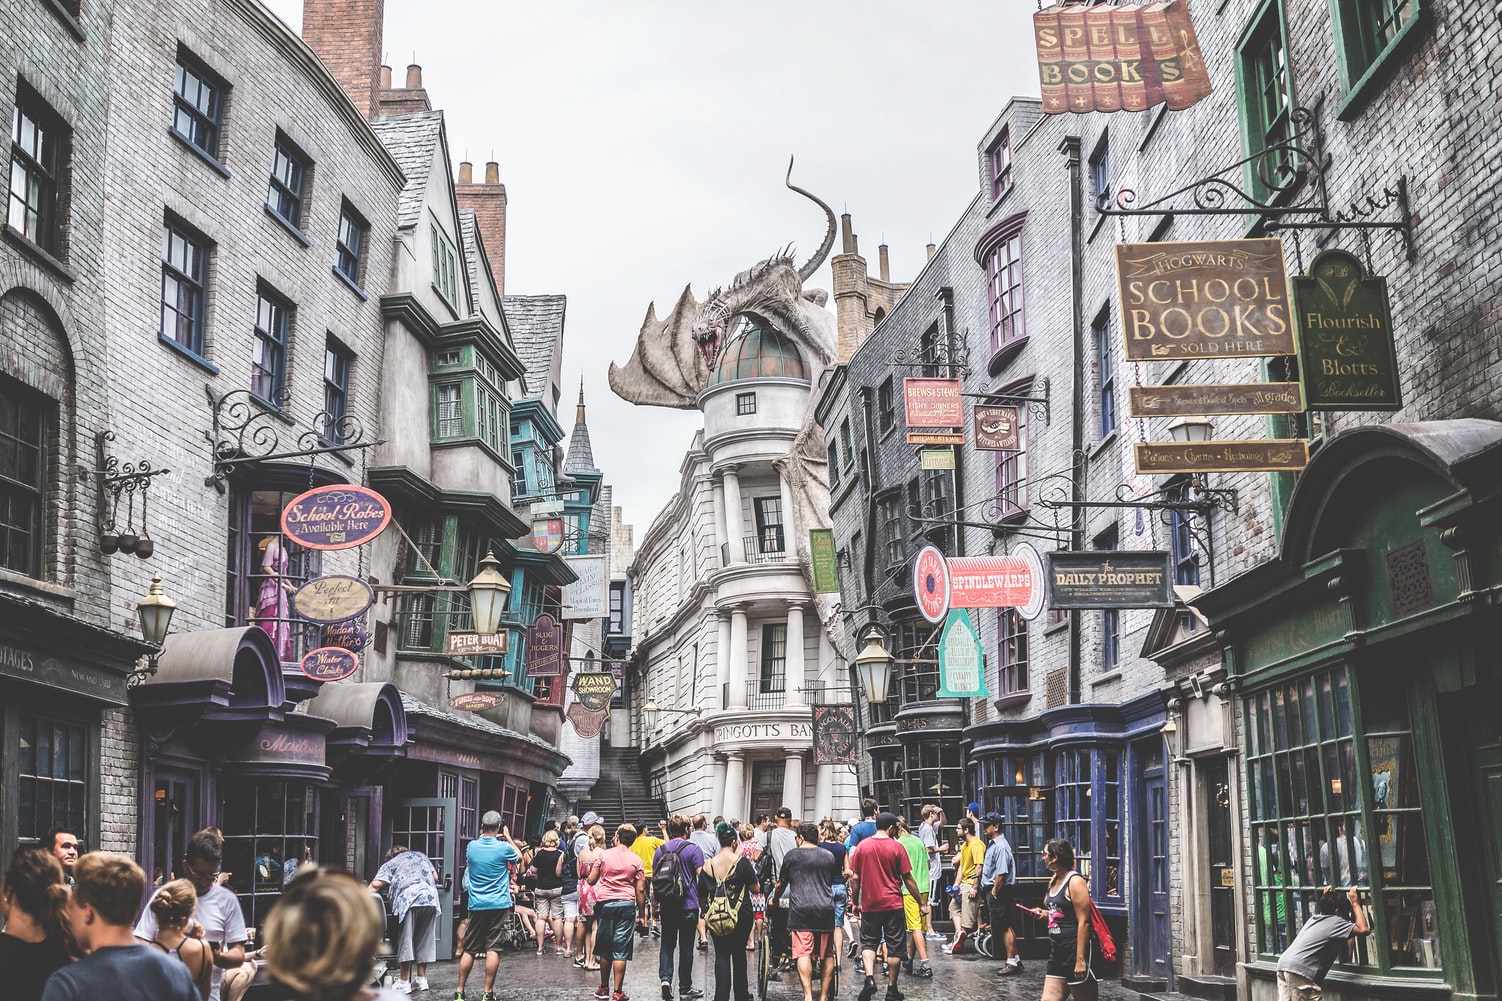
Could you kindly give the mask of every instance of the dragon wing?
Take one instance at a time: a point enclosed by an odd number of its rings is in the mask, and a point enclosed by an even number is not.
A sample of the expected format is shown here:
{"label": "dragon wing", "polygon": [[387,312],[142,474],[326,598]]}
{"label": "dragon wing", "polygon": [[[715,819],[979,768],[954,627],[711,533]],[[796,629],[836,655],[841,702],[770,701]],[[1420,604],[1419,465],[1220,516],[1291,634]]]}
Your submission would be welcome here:
{"label": "dragon wing", "polygon": [[624,366],[610,364],[609,383],[616,395],[633,404],[681,409],[697,409],[697,395],[708,385],[711,374],[695,346],[690,329],[700,311],[700,304],[695,300],[690,287],[686,286],[669,315],[660,321],[656,316],[655,304],[649,305],[631,357]]}

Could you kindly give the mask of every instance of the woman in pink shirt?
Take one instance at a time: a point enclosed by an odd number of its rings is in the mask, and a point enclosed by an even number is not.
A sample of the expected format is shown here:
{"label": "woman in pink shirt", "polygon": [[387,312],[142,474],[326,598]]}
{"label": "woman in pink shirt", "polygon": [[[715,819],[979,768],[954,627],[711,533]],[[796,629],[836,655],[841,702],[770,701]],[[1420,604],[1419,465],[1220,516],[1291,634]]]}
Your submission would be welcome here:
{"label": "woman in pink shirt", "polygon": [[[594,997],[600,1001],[626,1001],[624,979],[627,962],[633,957],[634,935],[644,898],[645,876],[641,858],[630,850],[637,836],[635,826],[623,823],[617,830],[613,847],[602,853],[586,879],[596,893],[595,953],[600,962],[601,980]],[[613,970],[614,989],[612,993],[606,978],[606,969]]]}

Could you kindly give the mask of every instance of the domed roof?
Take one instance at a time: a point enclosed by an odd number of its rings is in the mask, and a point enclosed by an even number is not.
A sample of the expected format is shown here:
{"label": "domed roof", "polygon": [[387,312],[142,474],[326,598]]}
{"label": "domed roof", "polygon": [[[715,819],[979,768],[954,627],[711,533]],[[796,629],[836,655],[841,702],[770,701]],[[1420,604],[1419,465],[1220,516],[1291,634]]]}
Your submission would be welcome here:
{"label": "domed roof", "polygon": [[748,319],[740,331],[728,344],[713,376],[712,385],[742,380],[765,378],[809,379],[808,369],[795,344],[780,332],[763,321]]}

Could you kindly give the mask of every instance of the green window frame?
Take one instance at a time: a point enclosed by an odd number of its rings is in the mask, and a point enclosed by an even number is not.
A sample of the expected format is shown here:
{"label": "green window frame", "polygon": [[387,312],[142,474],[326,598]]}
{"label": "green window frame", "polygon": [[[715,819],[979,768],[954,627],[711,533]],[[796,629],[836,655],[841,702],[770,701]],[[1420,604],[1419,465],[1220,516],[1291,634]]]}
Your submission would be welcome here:
{"label": "green window frame", "polygon": [[[1249,21],[1236,47],[1236,71],[1238,102],[1244,154],[1249,157],[1289,140],[1293,134],[1292,112],[1296,105],[1291,72],[1286,19],[1281,0],[1268,0]],[[1249,190],[1258,200],[1268,201],[1281,189],[1288,188],[1294,180],[1290,158],[1286,154],[1256,159],[1245,166],[1245,180]]]}
{"label": "green window frame", "polygon": [[1391,78],[1411,39],[1428,19],[1431,0],[1330,0],[1332,27],[1345,97],[1337,112],[1337,117],[1345,121],[1357,117],[1368,101]]}

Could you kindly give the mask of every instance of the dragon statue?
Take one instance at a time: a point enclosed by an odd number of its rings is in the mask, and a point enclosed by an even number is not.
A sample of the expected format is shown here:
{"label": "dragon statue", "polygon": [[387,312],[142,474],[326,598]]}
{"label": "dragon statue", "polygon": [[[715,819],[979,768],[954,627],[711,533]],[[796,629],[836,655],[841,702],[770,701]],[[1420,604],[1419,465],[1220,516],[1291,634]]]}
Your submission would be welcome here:
{"label": "dragon statue", "polygon": [[[697,410],[699,395],[709,384],[741,318],[765,323],[793,341],[802,355],[815,388],[824,370],[837,360],[836,318],[827,308],[828,292],[802,287],[827,260],[836,236],[836,216],[826,202],[790,181],[793,164],[790,159],[785,186],[815,203],[826,213],[827,231],[819,249],[800,267],[787,247],[735,276],[729,287],[716,289],[700,304],[686,285],[668,316],[658,319],[654,303],[648,307],[631,357],[624,366],[610,364],[609,384],[618,397],[638,405]],[[792,490],[795,523],[814,528],[830,528],[828,459],[823,437],[814,423],[813,398],[788,453],[773,463]],[[838,649],[844,649],[836,595],[815,595],[819,617]],[[812,586],[812,564],[806,541],[799,541],[797,557]]]}

